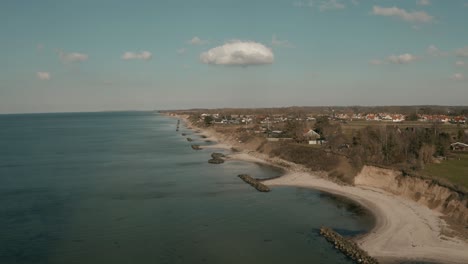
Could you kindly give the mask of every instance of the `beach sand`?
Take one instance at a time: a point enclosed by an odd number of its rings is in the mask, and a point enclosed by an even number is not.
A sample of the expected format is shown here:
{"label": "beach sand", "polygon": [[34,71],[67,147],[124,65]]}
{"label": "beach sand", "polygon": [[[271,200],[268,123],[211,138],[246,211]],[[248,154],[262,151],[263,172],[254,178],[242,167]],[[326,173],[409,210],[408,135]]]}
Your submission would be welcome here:
{"label": "beach sand", "polygon": [[[380,189],[362,186],[344,186],[325,179],[323,173],[307,171],[303,166],[276,158],[270,158],[263,154],[252,151],[246,152],[241,152],[230,154],[228,159],[233,159],[266,164],[283,168],[286,172],[284,176],[262,182],[274,190],[274,186],[290,186],[311,188],[350,198],[370,210],[376,218],[376,225],[369,233],[358,238],[356,242],[371,255],[386,262],[402,260],[409,261],[428,261],[444,263],[468,263],[468,243],[457,238],[453,238],[442,235],[442,231],[447,227],[445,221],[441,219],[441,214],[411,200],[387,192]],[[225,135],[220,135],[209,129],[205,129],[201,132],[217,144],[204,148],[225,149],[239,148],[237,142],[226,139]],[[185,117],[179,116],[185,122],[189,122]]]}

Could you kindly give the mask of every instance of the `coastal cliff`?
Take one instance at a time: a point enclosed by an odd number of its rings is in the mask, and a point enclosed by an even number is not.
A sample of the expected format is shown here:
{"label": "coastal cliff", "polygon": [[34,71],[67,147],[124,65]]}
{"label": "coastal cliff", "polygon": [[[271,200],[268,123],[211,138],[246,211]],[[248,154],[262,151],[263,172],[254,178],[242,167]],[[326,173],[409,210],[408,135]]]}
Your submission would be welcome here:
{"label": "coastal cliff", "polygon": [[426,179],[412,176],[406,176],[401,172],[394,170],[381,168],[373,166],[364,166],[353,181],[355,185],[367,186],[382,189],[388,192],[411,199],[445,215],[449,219],[457,224],[468,225],[468,197],[464,194],[440,185],[436,182],[430,179]]}

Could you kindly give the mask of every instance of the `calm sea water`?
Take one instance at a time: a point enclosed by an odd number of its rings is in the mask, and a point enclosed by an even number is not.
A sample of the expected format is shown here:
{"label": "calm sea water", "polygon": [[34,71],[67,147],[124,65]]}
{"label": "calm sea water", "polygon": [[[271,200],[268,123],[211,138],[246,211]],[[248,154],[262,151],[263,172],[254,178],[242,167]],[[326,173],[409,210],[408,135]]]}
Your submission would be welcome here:
{"label": "calm sea water", "polygon": [[259,193],[236,177],[241,173],[247,173],[259,178],[279,175],[275,169],[245,162],[231,161],[221,165],[207,164],[211,150],[194,151],[180,133],[184,132],[203,144],[203,140],[185,127],[176,133],[176,120],[161,116],[153,112],[0,115],[0,263],[269,263],[351,263],[322,238],[317,235],[318,228],[325,223],[346,235],[365,233],[372,225],[372,217],[348,202],[314,190],[286,187],[276,187],[269,193]]}

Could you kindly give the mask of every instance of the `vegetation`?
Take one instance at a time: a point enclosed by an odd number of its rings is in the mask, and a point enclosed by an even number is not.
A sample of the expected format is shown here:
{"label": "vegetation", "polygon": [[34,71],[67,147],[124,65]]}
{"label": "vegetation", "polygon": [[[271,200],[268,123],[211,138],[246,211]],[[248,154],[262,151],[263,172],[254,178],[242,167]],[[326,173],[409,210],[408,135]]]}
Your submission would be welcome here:
{"label": "vegetation", "polygon": [[[417,121],[419,114],[432,114],[457,115],[467,113],[468,107],[420,106],[396,107],[301,107],[254,109],[204,109],[181,111],[180,114],[190,114],[190,121],[206,126],[214,125],[216,129],[239,142],[252,145],[252,149],[303,165],[313,170],[327,171],[329,176],[351,184],[354,177],[365,164],[387,167],[403,171],[407,174],[424,176],[433,179],[449,180],[454,183],[467,187],[467,170],[468,158],[464,154],[460,160],[452,159],[436,164],[431,163],[451,156],[450,143],[457,141],[467,141],[466,125],[445,124],[436,122],[423,122]],[[334,118],[336,113],[357,113],[396,112],[406,114],[406,120],[400,123],[357,120],[341,120]],[[237,122],[220,125],[214,124],[211,114],[228,119],[236,115],[253,117],[252,123],[241,125]],[[308,145],[309,137],[306,133],[310,128],[319,134],[321,139],[327,140],[325,145]],[[288,141],[268,142],[265,138],[269,136],[272,130],[282,131],[275,137],[293,139]],[[199,119],[202,113],[209,114],[203,119]],[[268,117],[268,126],[263,121]]]}
{"label": "vegetation", "polygon": [[440,163],[436,163],[426,166],[422,172],[424,174],[433,177],[446,179],[453,183],[458,184],[468,189],[468,153],[463,153],[455,154],[454,157]]}

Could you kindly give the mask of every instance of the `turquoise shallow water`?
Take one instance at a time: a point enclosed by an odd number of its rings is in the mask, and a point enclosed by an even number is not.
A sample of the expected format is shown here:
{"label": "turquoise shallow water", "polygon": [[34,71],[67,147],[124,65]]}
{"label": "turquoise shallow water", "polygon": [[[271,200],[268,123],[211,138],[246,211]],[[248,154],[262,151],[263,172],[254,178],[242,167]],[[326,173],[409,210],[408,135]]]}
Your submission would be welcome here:
{"label": "turquoise shallow water", "polygon": [[180,133],[185,132],[203,145],[203,139],[183,127],[179,133],[175,132],[176,120],[161,116],[153,112],[117,112],[113,113],[95,113],[0,115],[0,240],[0,263],[270,263],[351,263],[337,252],[322,238],[317,235],[317,229],[324,224],[335,228],[345,235],[362,234],[372,226],[372,217],[348,202],[318,191],[287,187],[276,187],[269,193],[259,193],[236,177],[243,172],[261,178],[279,175],[277,170],[246,162],[232,161],[219,165],[208,164],[210,150],[195,151]]}

